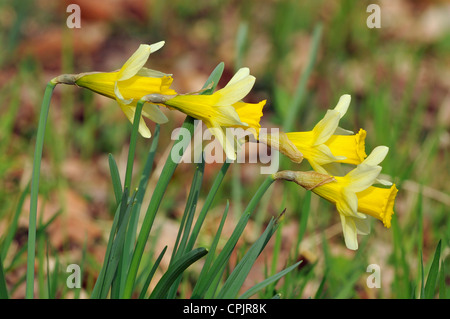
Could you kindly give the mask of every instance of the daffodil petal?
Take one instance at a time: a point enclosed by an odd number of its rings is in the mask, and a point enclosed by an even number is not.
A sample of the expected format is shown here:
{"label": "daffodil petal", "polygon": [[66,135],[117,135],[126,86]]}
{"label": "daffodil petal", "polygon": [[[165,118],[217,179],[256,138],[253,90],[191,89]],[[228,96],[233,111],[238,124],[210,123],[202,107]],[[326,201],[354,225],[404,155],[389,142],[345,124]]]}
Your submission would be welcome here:
{"label": "daffodil petal", "polygon": [[346,176],[349,182],[348,189],[356,193],[363,191],[373,184],[381,171],[382,168],[379,166],[372,166],[361,164],[356,167],[356,168],[349,172]]}
{"label": "daffodil petal", "polygon": [[150,45],[150,49],[151,53],[153,53],[157,51],[163,47],[165,43],[165,41],[160,41],[156,43]]}
{"label": "daffodil petal", "polygon": [[348,94],[346,94],[341,96],[334,110],[338,111],[340,114],[340,118],[341,118],[345,115],[347,111],[351,101],[351,96]]}
{"label": "daffodil petal", "polygon": [[315,140],[313,145],[317,145],[324,144],[333,134],[338,126],[340,117],[340,112],[333,110],[328,110],[326,114],[322,120],[318,122],[312,131]]}
{"label": "daffodil petal", "polygon": [[249,68],[245,67],[240,69],[235,73],[235,75],[230,80],[225,87],[229,86],[240,81],[251,74]]}
{"label": "daffodil petal", "polygon": [[157,78],[162,78],[166,76],[171,78],[172,74],[169,74],[159,71],[143,67],[135,74],[137,75],[146,77]]}
{"label": "daffodil petal", "polygon": [[146,44],[141,44],[136,52],[127,60],[118,73],[117,78],[118,81],[121,81],[129,79],[138,73],[139,70],[144,66],[148,59],[152,51],[151,46]]}
{"label": "daffodil petal", "polygon": [[357,218],[353,218],[353,220],[355,224],[357,232],[357,234],[364,235],[368,235],[370,232],[370,221],[372,221],[368,218],[363,219]]}
{"label": "daffodil petal", "polygon": [[385,146],[377,146],[363,162],[365,164],[371,166],[375,166],[382,162],[385,158],[389,150],[389,148]]}
{"label": "daffodil petal", "polygon": [[354,221],[353,218],[349,218],[343,215],[340,215],[343,232],[345,243],[347,248],[353,250],[358,250],[357,231],[356,226]]}
{"label": "daffodil petal", "polygon": [[[120,107],[130,122],[133,123],[134,121],[135,112],[136,108],[122,103],[119,101],[117,101]],[[141,135],[145,138],[149,138],[151,137],[151,133],[144,120],[142,116],[141,115],[138,130]]]}
{"label": "daffodil petal", "polygon": [[149,103],[143,104],[142,115],[150,119],[154,122],[159,124],[163,124],[168,122],[168,119],[165,114],[161,111],[157,105]]}
{"label": "daffodil petal", "polygon": [[251,76],[248,76],[244,78],[215,92],[213,95],[218,95],[218,100],[216,105],[221,106],[226,106],[231,105],[241,100],[249,93],[253,86],[255,82],[255,77]]}
{"label": "daffodil petal", "polygon": [[236,154],[234,146],[233,146],[227,138],[226,135],[221,127],[216,125],[210,125],[212,126],[208,126],[208,128],[218,141],[221,145],[228,159],[232,160],[236,160]]}

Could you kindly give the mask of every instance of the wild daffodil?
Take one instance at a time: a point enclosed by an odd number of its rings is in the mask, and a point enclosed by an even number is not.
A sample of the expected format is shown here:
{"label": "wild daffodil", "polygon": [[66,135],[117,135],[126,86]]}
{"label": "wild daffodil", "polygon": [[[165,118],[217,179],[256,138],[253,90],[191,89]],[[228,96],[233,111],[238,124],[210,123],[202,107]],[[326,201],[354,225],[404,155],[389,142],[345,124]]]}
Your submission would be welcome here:
{"label": "wild daffodil", "polygon": [[[120,70],[109,72],[93,72],[77,74],[67,74],[56,77],[53,81],[57,83],[71,84],[86,88],[97,93],[116,100],[130,122],[133,123],[137,102],[143,97],[149,94],[159,94],[172,95],[177,93],[174,90],[170,89],[173,79],[170,75],[157,71],[145,68],[144,66],[148,59],[150,54],[158,50],[164,45],[164,41],[150,45],[144,44],[140,45],[136,52],[127,60]],[[149,138],[151,134],[142,116],[146,117],[157,123],[161,124],[169,121],[162,111],[154,104],[146,103],[143,107],[139,125],[139,132],[144,137]]]}
{"label": "wild daffodil", "polygon": [[265,104],[265,100],[258,103],[246,103],[241,101],[251,90],[255,82],[255,77],[251,75],[248,68],[241,68],[232,78],[225,87],[217,91],[210,95],[192,94],[180,94],[171,96],[167,96],[155,94],[150,100],[157,104],[162,104],[172,109],[176,109],[196,119],[203,121],[210,131],[221,144],[227,157],[231,160],[236,160],[236,145],[228,134],[227,136],[226,128],[238,128],[249,129],[256,138],[260,129],[260,119],[263,114],[262,109]]}
{"label": "wild daffodil", "polygon": [[354,169],[344,176],[330,176],[315,172],[302,172],[282,171],[274,174],[274,179],[282,179],[292,181],[315,193],[323,198],[336,205],[341,220],[346,247],[355,251],[358,247],[357,234],[367,235],[370,231],[367,216],[371,216],[381,220],[386,228],[391,227],[391,218],[394,213],[393,209],[396,195],[398,191],[395,184],[388,188],[381,188],[372,185],[376,182],[381,169],[378,164],[384,159],[388,151],[387,147],[381,146],[374,149],[370,155],[360,164]]}
{"label": "wild daffodil", "polygon": [[[365,149],[365,142],[366,132],[362,129],[356,134],[338,127],[340,119],[344,116],[348,109],[351,99],[350,95],[342,95],[336,107],[332,110],[328,110],[323,119],[316,124],[312,131],[300,132],[281,133],[280,136],[285,134],[284,139],[290,141],[295,147],[311,165],[314,170],[323,174],[329,174],[328,169],[325,165],[336,163],[358,164],[362,162],[366,156]],[[298,162],[298,156],[293,152],[291,147],[286,149],[285,145],[280,140],[279,146],[274,145],[274,139],[269,136],[265,142],[278,148],[280,152],[287,156],[294,162]]]}

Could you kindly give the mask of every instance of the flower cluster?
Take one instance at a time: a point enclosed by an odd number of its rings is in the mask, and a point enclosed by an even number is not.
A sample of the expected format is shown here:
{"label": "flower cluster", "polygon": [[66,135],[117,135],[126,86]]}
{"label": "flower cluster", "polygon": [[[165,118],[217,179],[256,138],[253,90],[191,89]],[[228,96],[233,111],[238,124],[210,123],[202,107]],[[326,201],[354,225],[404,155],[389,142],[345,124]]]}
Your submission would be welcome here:
{"label": "flower cluster", "polygon": [[[145,138],[151,137],[151,133],[142,116],[160,124],[169,121],[159,107],[164,107],[180,111],[196,119],[203,121],[222,146],[227,158],[231,160],[236,160],[236,145],[230,142],[225,133],[225,128],[245,128],[252,132],[255,140],[276,149],[295,163],[301,163],[305,158],[314,171],[280,171],[273,175],[273,179],[293,181],[336,205],[341,219],[346,246],[353,250],[358,248],[357,234],[369,234],[368,216],[372,216],[382,221],[385,226],[389,229],[397,188],[388,182],[378,178],[381,170],[380,164],[387,154],[388,148],[383,146],[377,147],[367,156],[365,150],[366,131],[362,130],[355,134],[339,127],[339,121],[346,114],[351,99],[349,95],[343,95],[334,109],[328,110],[324,117],[311,131],[282,133],[275,136],[268,135],[260,136],[260,122],[266,100],[256,103],[247,103],[242,101],[253,88],[255,81],[248,68],[240,68],[224,87],[207,96],[198,92],[181,94],[170,88],[173,81],[172,75],[144,68],[150,54],[162,48],[164,41],[149,45],[141,45],[119,70],[111,72],[94,72],[71,75],[61,75],[52,80],[53,82],[76,85],[116,100],[130,122],[133,122],[138,101],[144,98],[147,103],[143,106],[138,132]],[[355,165],[354,169],[345,174],[342,164]],[[390,188],[373,186],[375,184],[390,185]]]}

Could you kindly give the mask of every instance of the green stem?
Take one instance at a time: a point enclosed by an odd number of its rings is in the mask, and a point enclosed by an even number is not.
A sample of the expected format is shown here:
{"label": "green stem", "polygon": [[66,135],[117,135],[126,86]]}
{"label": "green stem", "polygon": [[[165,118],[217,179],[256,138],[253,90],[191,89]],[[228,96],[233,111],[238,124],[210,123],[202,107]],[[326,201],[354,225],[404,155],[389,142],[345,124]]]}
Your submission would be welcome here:
{"label": "green stem", "polygon": [[45,132],[46,124],[48,116],[51,97],[54,89],[57,83],[50,81],[47,85],[42,103],[38,127],[33,165],[32,179],[31,184],[30,207],[29,221],[28,238],[27,273],[26,271],[26,292],[25,297],[31,300],[34,296],[34,268],[35,258],[36,236],[36,223],[37,215],[38,193],[40,173],[40,170]]}
{"label": "green stem", "polygon": [[[171,156],[173,150],[179,148],[179,143],[191,142],[182,138],[176,142],[175,142],[164,166],[159,179],[157,183],[149,205],[140,231],[138,237],[135,249],[131,261],[130,266],[125,285],[123,298],[127,299],[131,297],[140,262],[157,212],[168,185],[178,164],[177,162],[174,162]],[[187,129],[190,133],[189,137],[193,135],[194,129],[194,119],[188,116],[183,124],[182,129]],[[186,146],[181,148],[185,150]]]}
{"label": "green stem", "polygon": [[141,116],[143,105],[147,102],[143,100],[138,100],[137,104],[134,117],[133,124],[136,123],[136,125],[133,125],[130,140],[129,151],[128,155],[126,171],[124,185],[124,189],[128,189],[130,192],[131,181],[132,177],[133,165],[135,153],[136,143],[138,132],[139,124]]}

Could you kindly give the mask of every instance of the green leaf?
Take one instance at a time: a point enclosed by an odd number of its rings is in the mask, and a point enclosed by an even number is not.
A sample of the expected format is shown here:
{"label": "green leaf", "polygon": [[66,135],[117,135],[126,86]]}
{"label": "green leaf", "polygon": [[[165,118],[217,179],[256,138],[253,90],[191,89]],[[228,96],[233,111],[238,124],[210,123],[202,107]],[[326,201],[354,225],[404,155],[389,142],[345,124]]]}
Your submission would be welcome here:
{"label": "green leaf", "polygon": [[8,299],[8,291],[7,289],[5,275],[2,260],[0,257],[0,299]]}
{"label": "green leaf", "polygon": [[244,299],[249,298],[255,294],[262,289],[271,284],[274,283],[280,279],[288,273],[298,267],[302,261],[300,261],[295,264],[289,267],[270,277],[257,284],[251,288],[249,289],[240,296],[239,299]]}
{"label": "green leaf", "polygon": [[189,252],[176,261],[173,265],[169,267],[165,274],[163,275],[151,294],[149,299],[160,299],[165,298],[168,291],[176,279],[191,265],[195,262],[202,257],[208,253],[207,249],[203,248],[198,248]]}
{"label": "green leaf", "polygon": [[108,154],[108,160],[109,164],[111,177],[115,196],[117,205],[118,205],[121,199],[122,195],[122,188],[119,171],[115,160],[112,154]]}
{"label": "green leaf", "polygon": [[428,274],[426,283],[424,291],[424,298],[427,299],[431,299],[433,298],[435,294],[435,290],[439,273],[440,256],[441,252],[441,240],[440,240],[435,251],[434,257]]}
{"label": "green leaf", "polygon": [[274,228],[276,228],[276,222],[272,219],[264,232],[254,244],[250,248],[241,260],[227,279],[220,292],[218,293],[217,298],[226,299],[235,298],[239,292],[253,265],[261,252],[274,232]]}
{"label": "green leaf", "polygon": [[196,284],[193,289],[191,298],[194,299],[204,297],[197,292],[199,291],[205,291],[207,287],[206,283],[208,279],[207,275],[214,258],[216,249],[217,247],[228,212],[229,208],[229,201],[227,201],[226,207],[222,216],[221,222],[215,235],[212,243],[207,257],[203,266]]}
{"label": "green leaf", "polygon": [[154,274],[159,266],[160,263],[167,249],[167,246],[165,246],[152,267],[148,275],[143,287],[139,296],[139,299],[144,299],[147,291],[152,279]]}

